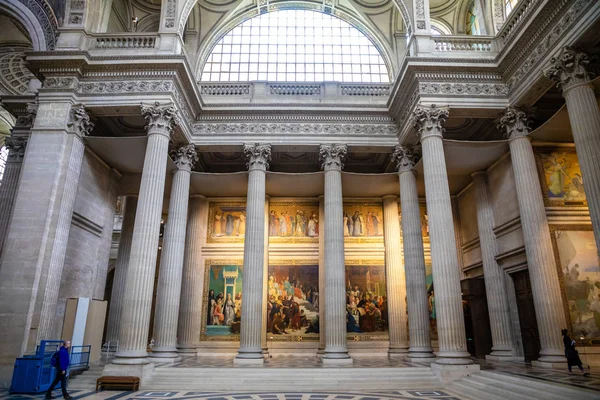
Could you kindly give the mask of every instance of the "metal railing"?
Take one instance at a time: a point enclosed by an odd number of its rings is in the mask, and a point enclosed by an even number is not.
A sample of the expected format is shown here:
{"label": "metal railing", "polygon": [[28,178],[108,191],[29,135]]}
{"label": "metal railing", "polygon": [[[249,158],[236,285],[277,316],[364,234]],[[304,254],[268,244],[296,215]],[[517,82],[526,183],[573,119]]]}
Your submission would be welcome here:
{"label": "metal railing", "polygon": [[70,359],[70,370],[86,369],[89,367],[90,353],[91,349],[91,345],[86,345],[84,346],[72,346],[71,350]]}

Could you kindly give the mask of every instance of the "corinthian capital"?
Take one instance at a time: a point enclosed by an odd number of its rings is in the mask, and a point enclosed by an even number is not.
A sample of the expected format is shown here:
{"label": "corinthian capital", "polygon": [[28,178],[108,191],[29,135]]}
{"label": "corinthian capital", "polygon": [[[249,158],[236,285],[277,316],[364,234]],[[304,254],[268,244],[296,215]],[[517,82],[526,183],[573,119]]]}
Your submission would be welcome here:
{"label": "corinthian capital", "polygon": [[505,137],[512,139],[527,136],[530,132],[531,117],[527,113],[519,109],[512,107],[507,107],[502,116],[498,125],[498,129],[504,132]]}
{"label": "corinthian capital", "polygon": [[344,160],[347,153],[347,145],[340,145],[332,144],[330,145],[321,145],[319,154],[320,156],[320,160],[322,163],[322,168],[325,170],[329,170],[333,169],[342,170],[344,166]]}
{"label": "corinthian capital", "polygon": [[392,162],[396,162],[396,167],[398,172],[404,172],[413,170],[416,164],[421,158],[421,152],[419,148],[410,146],[401,146],[396,146],[392,155]]}
{"label": "corinthian capital", "polygon": [[11,137],[13,136],[5,138],[5,145],[9,151],[7,162],[22,162],[25,152],[27,144],[27,137]]}
{"label": "corinthian capital", "polygon": [[188,144],[173,149],[170,151],[170,155],[177,167],[182,170],[191,171],[194,165],[198,161],[198,157],[195,146],[194,144]]}
{"label": "corinthian capital", "polygon": [[570,47],[565,47],[559,56],[551,59],[552,66],[544,72],[545,76],[557,83],[557,87],[567,89],[573,85],[587,82],[591,80],[593,74],[585,70],[590,62],[586,53],[576,51]]}
{"label": "corinthian capital", "polygon": [[441,137],[444,130],[443,125],[447,119],[449,114],[449,109],[437,108],[435,104],[430,107],[417,107],[413,114],[413,121],[414,125],[417,130],[421,140],[428,137],[437,136]]}
{"label": "corinthian capital", "polygon": [[83,105],[81,104],[73,106],[70,111],[70,119],[67,125],[73,132],[81,137],[88,136],[92,131],[94,127],[94,123],[90,121],[90,116]]}
{"label": "corinthian capital", "polygon": [[171,135],[174,126],[177,125],[177,109],[171,104],[161,106],[159,102],[155,102],[153,106],[143,105],[141,107],[141,112],[148,123],[146,127],[148,134],[152,134],[157,133],[169,136]]}
{"label": "corinthian capital", "polygon": [[271,144],[266,144],[262,145],[257,143],[255,144],[245,144],[243,149],[244,153],[247,158],[247,166],[249,170],[260,169],[265,171],[268,169],[271,158]]}
{"label": "corinthian capital", "polygon": [[18,115],[15,127],[22,128],[30,128],[33,126],[37,112],[37,103],[27,103],[26,109],[24,113]]}

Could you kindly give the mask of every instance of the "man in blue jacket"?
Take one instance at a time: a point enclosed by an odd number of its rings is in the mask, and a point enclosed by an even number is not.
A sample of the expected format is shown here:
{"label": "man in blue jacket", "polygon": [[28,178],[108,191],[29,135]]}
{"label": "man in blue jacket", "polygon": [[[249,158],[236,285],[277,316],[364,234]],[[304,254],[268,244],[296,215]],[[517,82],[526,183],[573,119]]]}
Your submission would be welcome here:
{"label": "man in blue jacket", "polygon": [[70,341],[64,341],[57,354],[53,356],[53,365],[56,369],[56,377],[54,381],[47,391],[45,395],[45,399],[52,399],[52,392],[56,385],[60,382],[61,384],[61,388],[64,399],[69,400],[73,398],[67,393],[66,386],[67,386],[66,381],[67,373],[70,361],[69,348],[71,345]]}

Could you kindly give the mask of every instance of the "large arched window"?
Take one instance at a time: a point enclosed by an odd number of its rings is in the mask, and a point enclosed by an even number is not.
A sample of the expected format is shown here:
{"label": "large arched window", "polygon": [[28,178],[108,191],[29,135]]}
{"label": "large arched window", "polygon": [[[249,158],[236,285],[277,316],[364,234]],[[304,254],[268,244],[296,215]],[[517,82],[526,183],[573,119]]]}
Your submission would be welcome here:
{"label": "large arched window", "polygon": [[357,29],[344,21],[330,15],[306,10],[283,10],[261,15],[244,22],[229,32],[216,44],[208,58],[202,72],[201,81],[288,81],[311,82],[335,81],[346,82],[391,82],[388,70],[379,51],[367,37]]}

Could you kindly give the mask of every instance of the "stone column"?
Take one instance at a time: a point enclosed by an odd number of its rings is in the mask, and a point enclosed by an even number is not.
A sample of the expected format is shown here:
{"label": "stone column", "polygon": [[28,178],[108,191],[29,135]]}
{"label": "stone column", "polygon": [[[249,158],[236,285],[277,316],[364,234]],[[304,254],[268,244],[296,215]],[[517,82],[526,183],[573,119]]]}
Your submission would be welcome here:
{"label": "stone column", "polygon": [[318,299],[319,327],[319,345],[317,353],[318,357],[322,356],[325,350],[326,342],[325,300],[326,284],[324,255],[325,241],[325,225],[324,202],[324,197],[322,194],[319,198],[319,248],[318,281],[319,289],[318,291],[319,295]]}
{"label": "stone column", "polygon": [[177,167],[173,176],[167,223],[164,233],[156,301],[154,323],[154,346],[150,355],[154,361],[173,362],[177,359],[177,325],[179,313],[187,220],[191,170],[198,158],[194,144],[188,144],[175,149],[171,153],[171,157]]}
{"label": "stone column", "polygon": [[327,330],[325,348],[322,359],[323,363],[338,364],[345,364],[352,363],[347,347],[346,338],[345,266],[344,253],[343,218],[343,203],[341,173],[343,161],[348,148],[344,145],[320,145],[320,158],[323,163],[325,185],[324,189],[325,239],[324,257],[326,290],[325,309],[325,315]]}
{"label": "stone column", "polygon": [[122,311],[124,294],[126,290],[125,282],[129,263],[133,232],[138,199],[136,195],[125,196],[124,207],[124,216],[122,224],[114,276],[108,316],[106,342],[118,342]]}
{"label": "stone column", "polygon": [[0,254],[1,254],[10,219],[19,181],[20,174],[28,138],[29,137],[23,136],[18,137],[12,136],[6,138],[5,145],[9,151],[6,163],[3,177],[0,184]]}
{"label": "stone column", "polygon": [[[265,196],[265,214],[264,244],[265,252],[263,278],[263,291],[265,298],[265,300],[268,299],[268,281],[269,259],[269,230],[267,227],[269,226],[270,200],[269,196]],[[261,341],[263,355],[265,359],[269,359],[269,353],[267,341],[267,333],[266,329],[267,325],[267,301],[263,301],[262,318]]]}
{"label": "stone column", "polygon": [[436,364],[471,364],[470,354],[466,350],[466,339],[459,272],[456,249],[454,227],[443,144],[442,126],[448,115],[448,110],[439,109],[434,106],[428,107],[418,107],[415,112],[415,125],[418,129],[422,145],[426,198],[429,221],[433,280],[435,295],[439,345]]}
{"label": "stone column", "polygon": [[[112,364],[144,365],[149,363],[147,351],[148,337],[159,238],[169,141],[175,123],[176,109],[171,105],[162,106],[157,102],[152,106],[142,106],[142,113],[148,122],[147,128],[148,138],[139,194],[138,204],[134,227],[129,266],[126,279],[126,290],[124,295],[119,344],[119,350]],[[111,368],[105,368],[104,374],[112,373]],[[142,374],[140,370],[129,369],[134,372]]]}
{"label": "stone column", "polygon": [[397,146],[392,156],[396,160],[399,176],[401,208],[401,217],[404,256],[404,262],[406,274],[406,287],[410,344],[408,356],[416,361],[433,361],[435,357],[431,345],[425,262],[419,204],[414,166],[420,158],[420,151],[411,147]]}
{"label": "stone column", "polygon": [[407,301],[405,268],[402,259],[399,215],[398,204],[398,197],[392,195],[383,197],[385,260],[389,323],[389,355],[400,354],[404,354],[408,352],[407,312]]}
{"label": "stone column", "polygon": [[242,292],[242,315],[240,335],[240,346],[234,363],[244,363],[261,364],[265,362],[262,350],[263,311],[264,285],[263,279],[265,262],[264,232],[265,228],[265,193],[266,173],[271,157],[271,145],[252,144],[244,146],[244,152],[248,160],[248,187],[246,211],[246,228],[244,242],[243,281]]}
{"label": "stone column", "polygon": [[485,286],[493,346],[491,354],[486,357],[495,360],[510,360],[514,355],[514,348],[507,291],[505,285],[505,273],[496,261],[495,257],[497,252],[495,235],[493,231],[494,223],[493,211],[488,192],[485,170],[472,174],[476,202],[477,222],[484,275]]}
{"label": "stone column", "polygon": [[600,119],[600,112],[591,80],[592,76],[587,70],[589,62],[587,54],[575,51],[567,46],[558,58],[552,58],[552,67],[545,72],[546,76],[558,83],[558,87],[562,89],[568,111],[572,132],[581,169],[586,197],[592,222],[597,249],[600,251]]}
{"label": "stone column", "polygon": [[206,240],[208,217],[208,200],[203,196],[195,195],[190,197],[185,245],[184,259],[177,336],[178,341],[177,348],[180,353],[196,354],[200,338],[202,319],[207,319],[203,307],[204,267],[201,249]]}
{"label": "stone column", "polygon": [[505,131],[508,138],[514,175],[527,260],[540,339],[541,349],[538,365],[543,367],[564,366],[565,359],[560,330],[567,326],[563,308],[558,275],[537,169],[533,149],[527,136],[530,132],[527,114],[515,108],[508,108],[501,119],[499,128]]}

